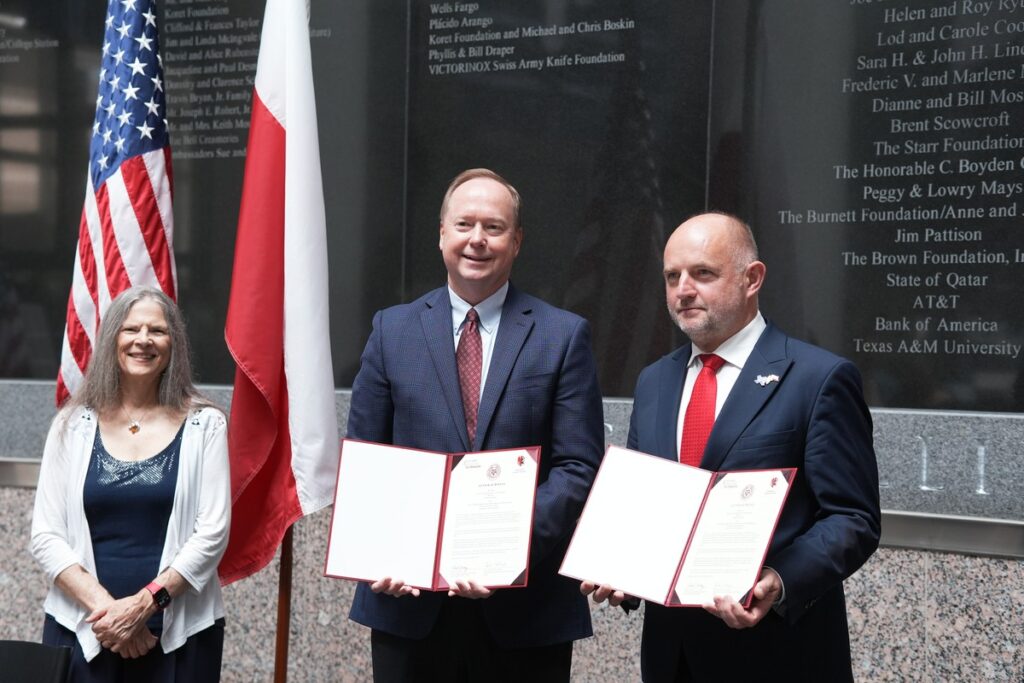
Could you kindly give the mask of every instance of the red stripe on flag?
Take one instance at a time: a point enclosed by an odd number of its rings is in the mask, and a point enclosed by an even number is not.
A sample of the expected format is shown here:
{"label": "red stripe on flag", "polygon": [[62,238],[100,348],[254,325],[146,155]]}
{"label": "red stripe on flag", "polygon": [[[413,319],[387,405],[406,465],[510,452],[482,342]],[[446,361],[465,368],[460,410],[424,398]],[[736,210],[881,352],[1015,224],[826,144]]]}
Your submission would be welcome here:
{"label": "red stripe on flag", "polygon": [[74,304],[74,297],[73,293],[69,295],[67,315],[66,332],[70,348],[76,363],[84,375],[91,356],[91,344],[83,325],[77,314]]}
{"label": "red stripe on flag", "polygon": [[284,371],[284,280],[285,132],[254,90],[250,130],[225,334],[226,343],[237,365],[228,436],[231,465],[233,509],[229,545],[218,570],[223,584],[251,575],[270,562],[287,528],[302,516],[291,466],[287,386]]}
{"label": "red stripe on flag", "polygon": [[[84,375],[91,355],[91,344],[74,304],[75,292],[73,283],[68,299],[65,333],[73,360]],[[96,273],[97,269],[90,239],[87,215],[83,206],[80,224],[76,255],[88,296],[92,299],[95,311],[99,311]],[[71,395],[63,376],[63,372],[59,370],[57,379],[56,402],[59,407]]]}
{"label": "red stripe on flag", "polygon": [[157,279],[160,285],[160,289],[174,298],[173,265],[164,227],[158,208],[157,200],[144,158],[140,155],[122,162],[120,169],[123,180]]}
{"label": "red stripe on flag", "polygon": [[[97,267],[93,251],[87,215],[83,207],[80,223],[78,242],[78,256],[80,268],[87,288],[87,292],[92,300],[98,316],[100,309],[98,291]],[[85,365],[79,362],[84,371]]]}
{"label": "red stripe on flag", "polygon": [[123,291],[131,287],[131,282],[123,263],[112,222],[109,203],[109,195],[106,183],[103,183],[96,192],[96,200],[99,217],[103,249],[103,256],[105,268],[105,273],[111,298],[115,297]]}
{"label": "red stripe on flag", "polygon": [[[229,446],[232,480],[232,516],[228,547],[218,569],[222,585],[248,577],[266,566],[273,558],[287,528],[302,516],[291,465],[290,435],[288,431],[287,394],[282,391],[272,407],[260,391],[239,368],[236,372],[229,425]],[[235,474],[238,466],[246,468],[242,474]],[[285,376],[282,363],[281,380]]]}
{"label": "red stripe on flag", "polygon": [[[84,375],[91,355],[91,343],[84,324],[80,319],[74,301],[76,293],[81,296],[82,292],[76,292],[73,284],[68,301],[66,332],[70,349],[76,363]],[[77,256],[88,296],[92,300],[97,317],[99,314],[97,267],[91,241],[87,217],[83,209],[80,225]],[[97,321],[90,321],[88,324],[96,326]]]}
{"label": "red stripe on flag", "polygon": [[56,404],[59,408],[70,396],[70,395],[63,378],[63,373],[59,369],[57,378],[56,397]]}
{"label": "red stripe on flag", "polygon": [[[67,318],[65,332],[74,361],[84,375],[91,356],[91,344],[74,306],[74,295],[72,291],[69,295],[67,310]],[[70,395],[69,390],[63,378],[63,372],[59,370],[57,378],[56,401],[57,406],[61,406]]]}

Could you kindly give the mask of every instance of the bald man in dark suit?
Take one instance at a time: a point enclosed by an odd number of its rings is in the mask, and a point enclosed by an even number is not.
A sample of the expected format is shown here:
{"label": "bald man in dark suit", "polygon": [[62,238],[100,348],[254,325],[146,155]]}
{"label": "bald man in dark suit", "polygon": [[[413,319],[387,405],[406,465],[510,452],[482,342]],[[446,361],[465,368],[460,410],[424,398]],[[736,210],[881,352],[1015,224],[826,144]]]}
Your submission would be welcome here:
{"label": "bald man in dark suit", "polygon": [[[709,471],[798,467],[749,607],[744,609],[733,596],[721,596],[701,609],[646,604],[640,656],[644,682],[781,680],[822,682],[853,681],[843,583],[877,548],[880,532],[878,480],[870,414],[863,399],[860,375],[852,363],[825,350],[791,338],[761,316],[757,298],[766,274],[750,230],[740,219],[724,214],[703,214],[684,222],[669,238],[664,251],[664,281],[669,314],[692,341],[644,369],[637,381],[627,447],[677,461],[686,432],[686,409],[703,365],[716,366],[715,419],[698,464]],[[627,597],[610,586],[584,584],[581,589],[599,601],[621,602]]]}

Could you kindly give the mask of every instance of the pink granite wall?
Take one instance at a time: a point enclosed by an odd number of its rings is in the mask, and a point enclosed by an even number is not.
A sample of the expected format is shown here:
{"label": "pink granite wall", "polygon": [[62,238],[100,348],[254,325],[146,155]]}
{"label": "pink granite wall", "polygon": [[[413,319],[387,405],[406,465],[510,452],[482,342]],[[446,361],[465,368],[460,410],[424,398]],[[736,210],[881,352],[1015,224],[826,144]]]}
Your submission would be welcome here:
{"label": "pink granite wall", "polygon": [[[884,548],[847,585],[854,667],[857,681],[1022,681],[1024,672],[1024,562]],[[351,584],[321,577],[330,511],[323,511],[299,523],[296,530],[289,682],[294,683],[344,683],[370,680],[368,631],[346,619],[352,592]],[[0,638],[36,639],[41,631],[41,601],[48,587],[27,551],[33,489],[0,488],[0,606]],[[259,574],[225,589],[228,622],[223,680],[227,683],[271,682],[273,673],[277,561]],[[595,608],[595,637],[576,644],[573,680],[591,682],[639,681],[638,654],[641,616],[626,617],[618,609]]]}

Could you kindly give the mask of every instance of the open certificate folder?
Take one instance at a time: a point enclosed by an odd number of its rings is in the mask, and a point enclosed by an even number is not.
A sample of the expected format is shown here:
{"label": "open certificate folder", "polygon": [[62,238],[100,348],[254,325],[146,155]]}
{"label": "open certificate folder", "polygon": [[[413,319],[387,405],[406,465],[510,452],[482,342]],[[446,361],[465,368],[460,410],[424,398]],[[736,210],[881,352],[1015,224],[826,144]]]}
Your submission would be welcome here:
{"label": "open certificate folder", "polygon": [[796,469],[714,472],[683,465],[666,459],[612,446],[606,453],[559,573],[603,585],[667,606],[696,606],[711,602],[714,596],[732,596],[747,607],[751,599],[749,592],[755,584]]}
{"label": "open certificate folder", "polygon": [[457,580],[470,579],[488,588],[526,586],[540,447],[455,454],[439,453],[345,439],[342,446],[325,570],[325,576],[367,581],[390,577],[422,590],[445,590]]}

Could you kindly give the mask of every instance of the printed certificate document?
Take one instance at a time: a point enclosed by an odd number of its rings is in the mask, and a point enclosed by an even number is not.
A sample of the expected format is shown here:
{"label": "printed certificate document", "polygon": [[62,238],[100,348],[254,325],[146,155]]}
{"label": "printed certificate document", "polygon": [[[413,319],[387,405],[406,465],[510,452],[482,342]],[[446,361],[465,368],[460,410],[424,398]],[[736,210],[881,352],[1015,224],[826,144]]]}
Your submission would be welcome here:
{"label": "printed certificate document", "polygon": [[423,590],[445,590],[459,579],[470,579],[489,588],[526,586],[530,545],[541,447],[454,454],[439,453],[344,439],[342,447],[324,575],[332,577],[368,581],[389,577]]}
{"label": "printed certificate document", "polygon": [[626,593],[668,606],[698,606],[711,601],[714,596],[730,595],[748,607],[751,597],[749,593],[757,579],[796,469],[711,472],[612,445],[607,451],[559,572],[565,576],[612,586]]}

